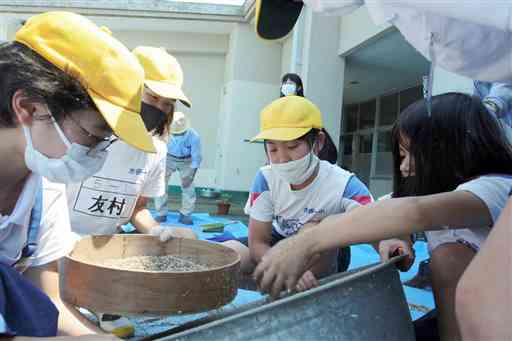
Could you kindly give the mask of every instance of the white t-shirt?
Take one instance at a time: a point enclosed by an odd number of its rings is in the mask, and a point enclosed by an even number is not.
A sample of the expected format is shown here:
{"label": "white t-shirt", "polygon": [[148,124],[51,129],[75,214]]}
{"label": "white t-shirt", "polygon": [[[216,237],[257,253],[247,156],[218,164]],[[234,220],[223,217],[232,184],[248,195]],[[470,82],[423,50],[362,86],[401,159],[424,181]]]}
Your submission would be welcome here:
{"label": "white t-shirt", "polygon": [[97,174],[81,183],[67,185],[67,195],[72,231],[80,236],[91,235],[112,234],[116,233],[119,226],[130,221],[136,203],[139,197],[159,197],[165,193],[165,163],[167,151],[166,144],[157,138],[152,138],[158,153],[146,153],[136,149],[121,141],[116,142],[110,147],[107,159],[103,167]]}
{"label": "white t-shirt", "polygon": [[[71,251],[74,245],[74,240],[71,233],[64,185],[52,183],[42,178],[43,194],[43,200],[41,222],[38,232],[38,243],[35,253],[24,263],[29,266],[40,266],[50,263],[63,257]],[[2,216],[0,224],[0,262],[5,264],[12,265],[19,260],[22,250],[27,242],[27,237],[31,212],[34,205],[38,188],[41,184],[41,176],[32,173],[27,180],[13,211],[10,216]]]}
{"label": "white t-shirt", "polygon": [[320,221],[325,217],[335,214],[343,213],[373,200],[366,186],[353,174],[326,161],[320,161],[319,173],[312,183],[302,190],[291,190],[290,185],[272,171],[270,166],[265,166],[260,169],[256,176],[244,211],[253,219],[264,222],[272,222],[276,232],[285,237],[295,234],[308,222]]}
{"label": "white t-shirt", "polygon": [[[479,177],[462,184],[457,187],[454,191],[468,191],[483,201],[489,210],[494,224],[505,207],[512,189],[512,176],[494,174]],[[429,250],[431,251],[441,244],[460,242],[465,244],[478,251],[490,232],[492,226],[486,227],[469,229],[465,228],[434,231],[425,231],[428,242]]]}

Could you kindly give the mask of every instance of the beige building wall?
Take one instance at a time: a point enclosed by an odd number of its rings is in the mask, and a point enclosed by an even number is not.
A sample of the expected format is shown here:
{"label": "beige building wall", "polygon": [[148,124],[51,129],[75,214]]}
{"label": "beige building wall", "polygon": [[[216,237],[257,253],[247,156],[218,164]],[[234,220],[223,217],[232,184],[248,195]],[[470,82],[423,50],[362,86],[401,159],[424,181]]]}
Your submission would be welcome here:
{"label": "beige building wall", "polygon": [[339,49],[338,53],[341,55],[345,55],[379,37],[379,35],[386,31],[388,29],[392,27],[388,24],[379,26],[375,25],[371,19],[367,10],[364,5],[352,13],[341,18],[340,22]]}
{"label": "beige building wall", "polygon": [[226,64],[225,82],[219,118],[220,123],[217,138],[216,173],[215,186],[223,189],[232,190],[248,191],[257,171],[266,161],[262,145],[243,142],[247,139],[257,134],[259,127],[259,112],[268,104],[279,96],[279,88],[281,72],[281,45],[274,42],[263,42],[257,37],[251,24],[237,24],[230,36],[229,50],[227,55]]}
{"label": "beige building wall", "polygon": [[320,16],[309,9],[305,12],[303,44],[303,59],[302,72],[306,96],[319,107],[323,114],[324,126],[331,136],[335,144],[339,146],[340,126],[342,114],[344,71],[344,59],[338,55],[339,29],[340,17],[336,16]]}

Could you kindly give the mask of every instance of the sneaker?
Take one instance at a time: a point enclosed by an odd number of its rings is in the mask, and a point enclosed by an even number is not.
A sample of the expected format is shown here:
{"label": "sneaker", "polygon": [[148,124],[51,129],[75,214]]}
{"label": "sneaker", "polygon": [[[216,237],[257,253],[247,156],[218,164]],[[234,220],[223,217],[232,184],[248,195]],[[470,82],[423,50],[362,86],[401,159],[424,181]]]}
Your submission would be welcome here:
{"label": "sneaker", "polygon": [[155,219],[155,221],[162,223],[162,222],[166,222],[167,218],[167,215],[161,215],[157,216],[153,219]]}
{"label": "sneaker", "polygon": [[108,333],[112,334],[120,338],[128,338],[133,336],[135,328],[133,324],[125,317],[119,315],[105,314],[101,313],[98,317],[99,323],[100,328],[104,331]]}
{"label": "sneaker", "polygon": [[190,215],[185,215],[181,213],[180,212],[178,222],[182,224],[189,225],[193,225],[193,221]]}

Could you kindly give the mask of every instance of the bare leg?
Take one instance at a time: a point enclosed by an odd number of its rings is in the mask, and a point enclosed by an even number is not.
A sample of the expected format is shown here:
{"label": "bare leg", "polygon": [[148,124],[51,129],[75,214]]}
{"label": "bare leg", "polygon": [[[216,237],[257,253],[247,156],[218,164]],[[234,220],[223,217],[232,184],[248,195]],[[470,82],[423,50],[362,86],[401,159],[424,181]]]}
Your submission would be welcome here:
{"label": "bare leg", "polygon": [[464,271],[473,258],[475,253],[472,249],[462,244],[456,243],[449,243],[438,246],[431,253],[430,265],[432,276],[432,284],[436,305],[438,312],[438,327],[441,340],[452,341],[461,340],[460,332],[455,313],[455,295],[457,284]]}
{"label": "bare leg", "polygon": [[464,340],[512,340],[512,205],[512,199],[507,205],[483,246],[463,275],[458,285],[456,295],[456,312],[462,335]]}

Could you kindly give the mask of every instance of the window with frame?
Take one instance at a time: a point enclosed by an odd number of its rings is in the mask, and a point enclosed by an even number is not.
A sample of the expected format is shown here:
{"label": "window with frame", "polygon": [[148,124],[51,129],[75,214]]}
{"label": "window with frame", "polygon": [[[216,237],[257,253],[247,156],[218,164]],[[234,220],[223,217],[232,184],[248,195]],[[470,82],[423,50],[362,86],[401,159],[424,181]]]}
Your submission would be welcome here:
{"label": "window with frame", "polygon": [[422,89],[419,85],[410,88],[385,94],[371,100],[344,106],[344,111],[342,115],[342,133],[340,137],[341,154],[340,161],[341,166],[357,174],[368,186],[371,178],[379,178],[392,179],[393,161],[391,140],[392,128],[400,112],[422,97]]}

